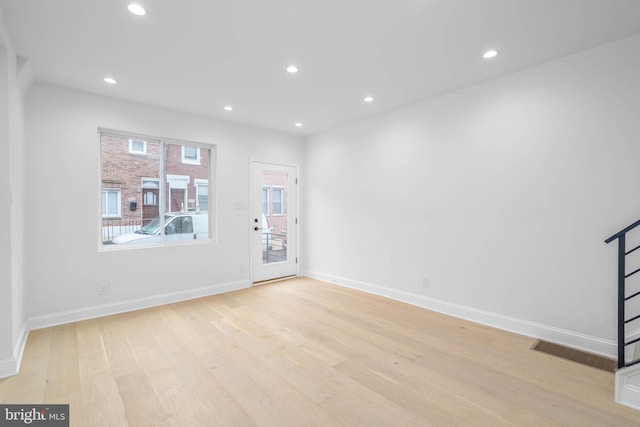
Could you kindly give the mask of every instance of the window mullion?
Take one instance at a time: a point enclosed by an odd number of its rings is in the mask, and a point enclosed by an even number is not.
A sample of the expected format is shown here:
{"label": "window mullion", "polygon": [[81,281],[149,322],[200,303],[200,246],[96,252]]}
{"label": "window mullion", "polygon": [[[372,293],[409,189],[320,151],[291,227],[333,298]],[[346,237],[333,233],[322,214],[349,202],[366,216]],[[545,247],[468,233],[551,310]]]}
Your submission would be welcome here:
{"label": "window mullion", "polygon": [[160,167],[159,169],[160,173],[159,208],[160,226],[160,230],[161,242],[165,242],[165,229],[164,225],[165,213],[166,195],[167,189],[166,166],[166,144],[162,141],[160,141]]}

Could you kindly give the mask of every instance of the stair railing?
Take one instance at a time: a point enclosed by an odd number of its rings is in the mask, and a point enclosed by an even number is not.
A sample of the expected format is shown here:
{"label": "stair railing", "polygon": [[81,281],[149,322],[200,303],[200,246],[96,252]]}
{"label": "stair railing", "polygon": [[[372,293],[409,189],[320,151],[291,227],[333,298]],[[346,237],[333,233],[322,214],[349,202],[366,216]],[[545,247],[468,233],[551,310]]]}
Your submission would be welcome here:
{"label": "stair railing", "polygon": [[607,244],[618,239],[618,328],[617,332],[618,352],[618,369],[634,365],[640,363],[640,359],[638,359],[627,362],[625,355],[625,350],[628,346],[633,345],[640,341],[640,337],[634,339],[626,342],[626,326],[630,323],[640,318],[640,314],[627,319],[626,308],[626,303],[640,295],[640,291],[634,293],[628,296],[626,294],[626,279],[640,272],[640,268],[626,274],[626,257],[640,248],[639,245],[627,251],[626,246],[626,235],[631,231],[640,225],[640,219],[605,240]]}

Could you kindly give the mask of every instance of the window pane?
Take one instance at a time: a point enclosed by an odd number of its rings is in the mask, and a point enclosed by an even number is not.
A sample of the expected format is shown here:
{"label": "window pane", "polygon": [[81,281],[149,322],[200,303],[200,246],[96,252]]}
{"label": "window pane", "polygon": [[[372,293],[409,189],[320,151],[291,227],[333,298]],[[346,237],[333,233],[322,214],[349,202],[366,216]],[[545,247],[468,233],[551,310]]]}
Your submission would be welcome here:
{"label": "window pane", "polygon": [[185,158],[190,159],[197,160],[198,156],[197,155],[197,148],[195,147],[191,147],[185,146],[184,149],[184,156]]}
{"label": "window pane", "polygon": [[152,190],[148,190],[143,193],[143,206],[154,206],[158,205],[157,197],[157,193],[156,193]]}
{"label": "window pane", "polygon": [[288,184],[288,174],[285,172],[263,170],[262,175],[262,181],[263,189],[268,189],[271,198],[270,203],[271,215],[268,219],[268,230],[263,233],[262,258],[263,264],[268,264],[282,262],[287,260],[287,231],[288,221],[285,204],[287,197],[286,189]]}
{"label": "window pane", "polygon": [[197,186],[197,210],[200,210],[202,212],[208,212],[209,210],[208,206],[209,202],[208,203],[209,198],[208,185],[203,185],[201,184]]}
{"label": "window pane", "polygon": [[283,189],[281,188],[274,188],[272,189],[273,193],[273,215],[282,215],[283,213]]}
{"label": "window pane", "polygon": [[[141,189],[143,178],[160,177],[160,145],[159,141],[133,139],[125,136],[102,133],[100,137],[101,159],[101,179],[104,191],[102,198],[103,202],[102,213],[106,216],[102,222],[102,244],[109,244],[119,236],[130,234],[140,229],[144,212],[143,201]],[[139,156],[140,152],[145,152],[146,145],[146,156]],[[155,211],[154,217],[159,214]]]}
{"label": "window pane", "polygon": [[192,233],[193,231],[193,224],[192,217],[188,216],[186,216],[181,218],[179,222],[179,233]]}
{"label": "window pane", "polygon": [[[210,172],[209,168],[210,162],[210,149],[176,144],[164,144],[165,159],[166,185],[165,212],[171,212],[177,216],[175,223],[175,233],[166,240],[183,240],[206,239],[210,237],[209,224],[209,188],[208,183]],[[199,159],[199,162],[189,163],[182,162],[183,158]]]}
{"label": "window pane", "polygon": [[[102,244],[160,244],[165,241],[206,239],[210,237],[209,222],[209,185],[211,149],[177,144],[170,144],[148,139],[143,140],[103,132],[100,136],[102,196]],[[194,161],[184,163],[185,155]]]}
{"label": "window pane", "polygon": [[141,140],[137,140],[133,139],[135,140],[131,140],[131,151],[140,153],[144,153],[145,151],[145,142]]}
{"label": "window pane", "polygon": [[120,216],[120,189],[102,189],[102,215],[107,217],[111,217]]}
{"label": "window pane", "polygon": [[104,216],[107,212],[107,195],[106,191],[103,190],[102,193],[102,215]]}
{"label": "window pane", "polygon": [[107,194],[107,214],[112,215],[117,215],[118,213],[118,209],[119,205],[118,200],[118,192],[114,191],[108,191]]}
{"label": "window pane", "polygon": [[142,187],[145,188],[151,188],[158,189],[160,186],[159,179],[144,179],[142,182]]}

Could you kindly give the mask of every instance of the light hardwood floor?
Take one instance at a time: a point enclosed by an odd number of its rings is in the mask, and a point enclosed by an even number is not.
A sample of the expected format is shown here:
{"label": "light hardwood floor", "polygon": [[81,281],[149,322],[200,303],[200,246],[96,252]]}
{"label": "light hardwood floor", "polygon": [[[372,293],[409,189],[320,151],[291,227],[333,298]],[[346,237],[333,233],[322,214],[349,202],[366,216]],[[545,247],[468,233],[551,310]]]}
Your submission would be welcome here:
{"label": "light hardwood floor", "polygon": [[304,278],[219,295],[30,332],[20,374],[0,381],[0,403],[70,403],[72,426],[417,426],[640,426],[640,413],[613,403],[614,375],[530,350],[533,339],[493,329],[376,296]]}

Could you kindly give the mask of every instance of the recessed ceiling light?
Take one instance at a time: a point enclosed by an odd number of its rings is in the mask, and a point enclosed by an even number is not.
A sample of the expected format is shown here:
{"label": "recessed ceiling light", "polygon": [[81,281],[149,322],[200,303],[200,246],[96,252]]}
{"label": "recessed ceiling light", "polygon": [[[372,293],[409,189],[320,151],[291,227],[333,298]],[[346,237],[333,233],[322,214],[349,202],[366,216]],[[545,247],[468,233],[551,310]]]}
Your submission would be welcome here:
{"label": "recessed ceiling light", "polygon": [[140,5],[135,3],[133,3],[128,5],[128,10],[132,13],[136,15],[141,16],[145,15],[146,13],[145,9]]}
{"label": "recessed ceiling light", "polygon": [[364,102],[370,103],[373,102],[374,98],[370,96],[368,96],[364,98]]}
{"label": "recessed ceiling light", "polygon": [[106,77],[103,79],[106,83],[114,85],[117,84],[117,80],[111,77]]}
{"label": "recessed ceiling light", "polygon": [[302,123],[298,122],[294,124],[296,125],[294,126],[298,127],[302,127],[303,125]]}
{"label": "recessed ceiling light", "polygon": [[294,65],[289,65],[286,69],[287,72],[293,74],[298,72],[298,67]]}
{"label": "recessed ceiling light", "polygon": [[498,55],[498,51],[494,50],[488,50],[483,54],[483,58],[486,59],[490,59],[495,57]]}
{"label": "recessed ceiling light", "polygon": [[229,105],[228,105],[224,107],[224,110],[227,111],[232,111],[233,109],[233,107]]}

